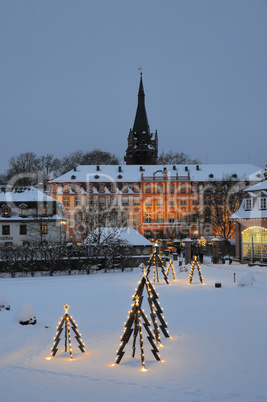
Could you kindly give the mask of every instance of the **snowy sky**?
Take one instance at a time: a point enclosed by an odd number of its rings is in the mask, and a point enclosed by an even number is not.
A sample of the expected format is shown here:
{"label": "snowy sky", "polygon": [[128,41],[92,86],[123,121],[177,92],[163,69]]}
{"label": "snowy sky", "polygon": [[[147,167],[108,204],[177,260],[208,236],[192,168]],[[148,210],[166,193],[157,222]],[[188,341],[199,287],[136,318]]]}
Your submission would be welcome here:
{"label": "snowy sky", "polygon": [[3,141],[0,151],[0,173],[7,169],[9,157],[31,150],[39,155],[49,153],[60,156],[79,149],[88,150],[98,148],[115,153],[123,163],[129,130],[133,125],[136,110],[139,81],[138,67],[142,66],[147,112],[151,131],[159,130],[159,151],[175,150],[186,153],[204,163],[252,163],[261,167],[266,165],[267,86],[267,0],[90,0],[22,0],[1,0],[0,5],[0,130]]}

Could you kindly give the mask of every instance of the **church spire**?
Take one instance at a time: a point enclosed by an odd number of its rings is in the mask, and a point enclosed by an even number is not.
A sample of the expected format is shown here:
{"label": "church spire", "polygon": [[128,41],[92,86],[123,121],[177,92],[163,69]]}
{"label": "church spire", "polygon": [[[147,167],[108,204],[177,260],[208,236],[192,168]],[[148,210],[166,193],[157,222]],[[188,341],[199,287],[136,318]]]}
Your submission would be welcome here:
{"label": "church spire", "polygon": [[137,134],[137,135],[142,134],[150,134],[150,130],[147,117],[145,105],[145,95],[143,86],[142,75],[142,71],[140,74],[140,82],[138,96],[138,102],[136,114],[133,128],[133,132]]}
{"label": "church spire", "polygon": [[146,112],[145,103],[145,95],[143,86],[142,73],[140,75],[140,81],[138,95],[138,101],[136,113],[133,128],[129,133],[128,138],[128,147],[124,159],[127,165],[132,165],[136,164],[149,165],[157,164],[158,150],[158,142],[157,131],[154,136],[150,131]]}

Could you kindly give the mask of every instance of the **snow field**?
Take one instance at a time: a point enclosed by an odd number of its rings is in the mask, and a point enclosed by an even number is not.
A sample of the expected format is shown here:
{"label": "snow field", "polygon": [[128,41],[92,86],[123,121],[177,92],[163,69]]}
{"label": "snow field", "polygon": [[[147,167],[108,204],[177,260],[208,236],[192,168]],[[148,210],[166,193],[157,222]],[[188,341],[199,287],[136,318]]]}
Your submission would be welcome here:
{"label": "snow field", "polygon": [[[179,273],[176,265],[177,280],[173,281],[170,271],[170,285],[166,284],[160,272],[160,283],[156,283],[156,288],[172,340],[160,335],[163,346],[160,350],[160,355],[164,363],[155,361],[148,341],[144,341],[146,372],[141,372],[140,349],[137,343],[136,359],[131,358],[132,337],[128,344],[120,364],[112,367],[132,302],[132,297],[142,276],[138,268],[132,272],[60,277],[10,278],[0,278],[0,295],[4,295],[10,303],[11,311],[0,310],[0,374],[1,400],[8,402],[16,400],[25,401],[63,401],[124,401],[149,400],[170,402],[183,401],[235,401],[250,402],[256,400],[267,400],[266,378],[267,372],[266,352],[267,346],[267,268],[234,265],[218,265],[207,264],[200,267],[205,284],[201,284],[195,268],[192,284],[188,284],[190,265],[187,272]],[[69,354],[64,352],[64,330],[56,356],[48,360],[58,324],[64,314],[64,304],[70,305],[69,313],[76,322],[86,349],[83,355],[79,350],[72,330],[71,335],[74,360],[69,360]],[[21,326],[17,320],[17,313],[23,305],[31,305],[37,317],[37,325]],[[238,282],[246,272],[252,272],[255,280],[252,286],[240,286]],[[146,314],[150,313],[145,299],[142,306]],[[222,288],[215,288],[215,282],[222,282]],[[151,269],[150,281],[154,274]],[[147,333],[143,330],[144,340]],[[234,271],[237,275],[234,283]]]}

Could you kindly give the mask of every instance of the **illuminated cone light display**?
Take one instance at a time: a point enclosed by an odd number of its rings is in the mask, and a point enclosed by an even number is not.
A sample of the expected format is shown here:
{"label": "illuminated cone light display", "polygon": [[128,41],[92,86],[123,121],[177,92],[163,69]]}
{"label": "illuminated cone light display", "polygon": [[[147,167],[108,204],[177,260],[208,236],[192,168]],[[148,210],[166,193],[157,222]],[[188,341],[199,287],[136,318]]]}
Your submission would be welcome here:
{"label": "illuminated cone light display", "polygon": [[169,284],[167,276],[165,272],[165,269],[163,261],[159,256],[157,252],[154,252],[150,258],[148,265],[146,269],[146,275],[148,276],[150,272],[152,264],[153,266],[153,282],[155,286],[156,276],[157,278],[157,282],[159,282],[159,267],[160,267],[165,281],[168,285]]}
{"label": "illuminated cone light display", "polygon": [[82,341],[80,333],[78,331],[77,325],[68,312],[69,307],[70,306],[66,305],[64,306],[65,312],[65,313],[61,320],[57,329],[56,337],[54,339],[54,344],[51,350],[51,356],[55,356],[58,350],[58,345],[61,339],[60,337],[64,327],[65,327],[65,352],[67,352],[69,346],[69,350],[70,358],[71,360],[73,358],[70,332],[70,325],[71,323],[71,328],[73,331],[75,335],[75,337],[78,343],[78,346],[82,353],[85,352],[85,346]]}
{"label": "illuminated cone light display", "polygon": [[[169,337],[168,331],[166,330],[167,324],[162,315],[163,311],[157,300],[158,296],[150,282],[145,275],[140,282],[133,297],[134,303],[130,312],[126,323],[125,324],[124,333],[121,339],[119,350],[117,352],[117,357],[115,363],[119,364],[122,358],[125,353],[124,349],[133,334],[132,357],[135,357],[137,336],[139,335],[142,370],[145,370],[145,360],[142,327],[142,321],[147,333],[147,338],[152,347],[151,351],[156,360],[160,361],[159,351],[155,341],[160,342],[160,334],[159,336],[160,328],[165,337]],[[150,323],[141,307],[143,299],[143,291],[146,286],[148,294],[148,301],[151,311],[151,315],[154,331],[154,336],[150,328]],[[159,319],[160,324],[158,327],[157,318]]]}
{"label": "illuminated cone light display", "polygon": [[198,261],[197,256],[194,256],[194,260],[191,266],[191,271],[189,276],[189,280],[188,280],[191,285],[192,281],[194,271],[196,265],[197,266],[199,277],[201,283],[204,283],[202,275],[200,266]]}
{"label": "illuminated cone light display", "polygon": [[176,281],[176,276],[174,267],[173,262],[170,258],[169,263],[169,264],[167,268],[166,274],[167,278],[168,278],[170,270],[170,268],[171,268],[174,281],[175,279]]}

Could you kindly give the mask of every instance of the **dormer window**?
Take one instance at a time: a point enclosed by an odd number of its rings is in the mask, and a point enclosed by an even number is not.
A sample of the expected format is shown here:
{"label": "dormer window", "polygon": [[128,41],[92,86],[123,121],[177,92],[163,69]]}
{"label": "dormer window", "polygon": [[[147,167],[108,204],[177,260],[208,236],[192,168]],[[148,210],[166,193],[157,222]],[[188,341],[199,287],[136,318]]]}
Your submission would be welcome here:
{"label": "dormer window", "polygon": [[247,211],[251,211],[252,209],[252,199],[250,198],[246,199],[245,198],[245,202],[244,209]]}
{"label": "dormer window", "polygon": [[134,186],[134,191],[135,193],[139,193],[140,192],[140,188],[138,183],[135,183]]}
{"label": "dormer window", "polygon": [[26,217],[27,215],[27,210],[28,208],[26,204],[22,204],[20,205],[19,206],[19,213],[20,217]]}
{"label": "dormer window", "polygon": [[260,200],[260,209],[262,210],[266,210],[267,208],[267,198],[265,197],[261,197]]}
{"label": "dormer window", "polygon": [[112,182],[110,190],[112,194],[113,193],[116,193],[117,189],[116,185],[117,184],[113,183]]}
{"label": "dormer window", "polygon": [[103,183],[100,183],[99,186],[99,193],[104,193],[105,191],[105,187]]}
{"label": "dormer window", "polygon": [[63,188],[63,192],[65,193],[69,193],[69,184],[64,184]]}
{"label": "dormer window", "polygon": [[93,193],[93,185],[92,184],[88,184],[88,193]]}
{"label": "dormer window", "polygon": [[128,188],[128,184],[123,184],[122,188],[122,192],[124,193],[128,193],[129,189]]}
{"label": "dormer window", "polygon": [[2,208],[2,216],[5,217],[10,217],[11,213],[11,210],[9,205],[4,205]]}

